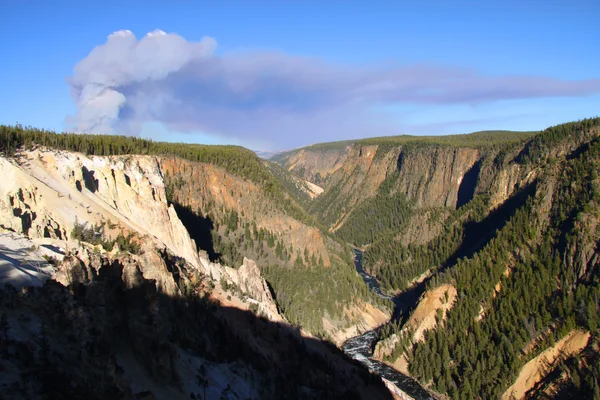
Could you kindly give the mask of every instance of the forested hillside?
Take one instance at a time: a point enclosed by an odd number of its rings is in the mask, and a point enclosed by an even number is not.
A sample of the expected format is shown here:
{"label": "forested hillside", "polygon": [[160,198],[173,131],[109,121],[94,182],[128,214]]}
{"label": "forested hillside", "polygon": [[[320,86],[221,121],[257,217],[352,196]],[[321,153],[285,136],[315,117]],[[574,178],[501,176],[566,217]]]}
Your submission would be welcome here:
{"label": "forested hillside", "polygon": [[[528,395],[545,397],[582,395],[586,397],[600,396],[599,371],[592,365],[599,355],[597,345],[600,323],[600,184],[598,173],[600,166],[600,118],[594,118],[549,128],[539,133],[490,132],[435,138],[402,137],[369,139],[353,142],[350,149],[333,144],[314,148],[314,152],[336,148],[345,154],[345,162],[327,177],[328,186],[325,192],[309,206],[309,210],[326,222],[338,238],[364,248],[364,267],[375,275],[389,293],[409,289],[420,278],[429,291],[443,284],[455,287],[459,295],[441,328],[430,330],[422,342],[399,341],[390,362],[396,362],[403,353],[411,375],[438,392],[449,394],[451,398],[500,398],[520,374],[531,373],[528,362],[574,332],[591,332],[591,339],[581,354],[548,364],[541,382]],[[294,170],[298,171],[302,160],[295,159]],[[279,160],[286,167],[286,158]]]}
{"label": "forested hillside", "polygon": [[[557,157],[551,154],[552,146],[576,143],[585,130],[597,129],[598,119],[552,128],[528,144],[527,162],[537,162],[538,176],[531,189],[526,188],[526,199],[511,210],[503,227],[472,257],[462,258],[429,283],[432,287],[444,282],[455,285],[460,295],[443,329],[431,334],[411,352],[411,373],[424,382],[431,382],[437,390],[448,393],[454,398],[498,398],[514,380],[517,373],[526,362],[575,329],[593,332],[593,338],[597,335],[600,322],[600,282],[598,251],[600,205],[600,188],[598,178],[600,163],[600,140],[596,137]],[[564,380],[565,390],[599,396],[598,370],[594,368],[581,368],[566,359],[564,366],[556,367],[578,378]],[[432,248],[432,254],[441,253]]]}
{"label": "forested hillside", "polygon": [[[334,240],[315,226],[299,221],[286,213],[281,204],[271,200],[263,191],[261,186],[245,181],[213,166],[174,158],[166,158],[161,161],[167,184],[169,200],[174,203],[179,214],[201,248],[207,250],[212,258],[227,265],[240,266],[244,256],[257,261],[274,292],[278,306],[289,321],[317,335],[336,340],[336,335],[358,323],[362,317],[352,315],[344,310],[354,307],[362,308],[367,304],[373,304],[384,310],[391,310],[391,304],[370,293],[355,272],[351,260],[351,249]],[[328,329],[324,325],[324,319],[328,324]]]}

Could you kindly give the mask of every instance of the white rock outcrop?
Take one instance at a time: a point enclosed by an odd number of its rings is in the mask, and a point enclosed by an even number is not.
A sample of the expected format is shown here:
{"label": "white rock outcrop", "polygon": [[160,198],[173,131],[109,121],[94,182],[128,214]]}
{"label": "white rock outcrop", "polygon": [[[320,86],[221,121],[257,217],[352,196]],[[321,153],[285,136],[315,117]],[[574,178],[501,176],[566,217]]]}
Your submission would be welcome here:
{"label": "white rock outcrop", "polygon": [[225,267],[225,273],[231,282],[237,286],[243,293],[247,294],[250,298],[256,302],[259,312],[264,314],[271,320],[281,320],[277,307],[267,283],[261,275],[258,267],[254,261],[244,257],[242,266],[236,269]]}
{"label": "white rock outcrop", "polygon": [[283,321],[284,319],[278,311],[276,303],[272,296],[271,291],[267,283],[260,273],[260,270],[254,261],[244,257],[242,266],[237,269],[224,266],[218,263],[211,262],[205,251],[199,251],[199,259],[202,267],[210,277],[217,281],[225,280],[229,284],[236,286],[243,293],[249,297],[249,302],[258,305],[258,312],[264,314],[270,321]]}
{"label": "white rock outcrop", "polygon": [[76,223],[92,226],[104,223],[106,227],[105,234],[114,237],[120,232],[137,234],[145,251],[124,269],[125,280],[134,284],[138,273],[142,273],[145,279],[154,279],[162,292],[173,294],[178,291],[175,283],[155,250],[165,248],[217,282],[223,278],[230,284],[234,285],[249,298],[247,302],[257,304],[260,312],[272,320],[282,320],[268,286],[255,262],[246,258],[239,269],[230,268],[210,261],[205,251],[199,251],[172,205],[168,205],[159,158],[151,156],[121,156],[99,157],[64,151],[36,150],[22,153],[17,159],[0,158],[0,171],[4,179],[0,180],[0,226],[38,240],[52,240],[72,249],[73,257],[65,261],[65,268],[58,273],[57,280],[68,285],[73,279],[88,282],[96,272],[92,266],[88,250],[73,242],[69,245],[71,233]]}
{"label": "white rock outcrop", "polygon": [[48,237],[67,240],[76,222],[92,225],[110,221],[126,232],[136,232],[142,236],[146,235],[165,245],[168,249],[196,267],[200,267],[196,246],[172,207],[167,204],[164,182],[157,159],[151,156],[123,156],[99,157],[61,151],[35,151],[22,153],[20,163],[0,157],[0,170],[5,178],[0,183],[0,225],[31,237]]}

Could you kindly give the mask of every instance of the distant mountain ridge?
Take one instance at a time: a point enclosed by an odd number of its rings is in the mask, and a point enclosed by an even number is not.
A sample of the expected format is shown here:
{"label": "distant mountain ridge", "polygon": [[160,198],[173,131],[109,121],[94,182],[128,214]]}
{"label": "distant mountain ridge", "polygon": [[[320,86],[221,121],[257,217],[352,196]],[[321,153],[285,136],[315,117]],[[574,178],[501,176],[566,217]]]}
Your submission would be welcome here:
{"label": "distant mountain ridge", "polygon": [[259,157],[263,159],[268,160],[277,155],[282,152],[280,151],[267,151],[253,150]]}

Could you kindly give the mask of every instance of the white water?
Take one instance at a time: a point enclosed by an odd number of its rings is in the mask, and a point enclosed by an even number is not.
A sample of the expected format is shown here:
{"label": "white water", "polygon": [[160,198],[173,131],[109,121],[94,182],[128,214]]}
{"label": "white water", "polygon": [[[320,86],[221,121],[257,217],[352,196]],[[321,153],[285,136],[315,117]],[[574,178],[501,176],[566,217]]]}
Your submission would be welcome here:
{"label": "white water", "polygon": [[[418,382],[407,376],[397,371],[388,365],[376,360],[372,359],[373,352],[378,336],[378,330],[376,329],[350,339],[345,342],[343,346],[344,352],[354,359],[361,362],[371,371],[393,383],[404,392],[416,400],[420,400],[433,399],[426,390],[423,389]],[[356,269],[370,289],[383,298],[394,301],[395,307],[393,320],[397,319],[408,311],[408,305],[397,298],[393,298],[383,293],[379,284],[375,278],[364,271],[362,267],[362,253],[356,249],[355,263]]]}

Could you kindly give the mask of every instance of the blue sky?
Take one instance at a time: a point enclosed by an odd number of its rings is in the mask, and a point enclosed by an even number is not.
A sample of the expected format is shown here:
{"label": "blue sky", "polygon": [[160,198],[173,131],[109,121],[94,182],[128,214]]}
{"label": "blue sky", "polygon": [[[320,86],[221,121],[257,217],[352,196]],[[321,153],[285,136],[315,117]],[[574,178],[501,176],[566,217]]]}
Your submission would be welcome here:
{"label": "blue sky", "polygon": [[600,25],[596,22],[600,11],[600,1],[345,1],[134,1],[66,1],[0,0],[2,15],[0,50],[4,56],[0,66],[0,123],[19,123],[56,130],[133,134],[163,140],[203,143],[232,143],[263,150],[284,149],[317,142],[390,134],[440,134],[468,132],[485,129],[541,129],[550,125],[600,114]]}

